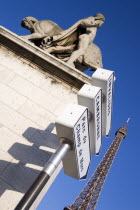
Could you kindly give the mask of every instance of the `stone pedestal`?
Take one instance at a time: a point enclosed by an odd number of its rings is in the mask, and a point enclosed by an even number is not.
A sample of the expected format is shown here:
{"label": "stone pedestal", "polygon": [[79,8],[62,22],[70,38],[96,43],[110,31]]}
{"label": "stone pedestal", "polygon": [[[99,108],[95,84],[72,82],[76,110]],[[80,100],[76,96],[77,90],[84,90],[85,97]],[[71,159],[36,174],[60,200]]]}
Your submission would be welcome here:
{"label": "stone pedestal", "polygon": [[[85,83],[90,84],[92,80],[88,76],[71,67],[54,57],[33,45],[33,44],[21,38],[15,34],[0,26],[0,108],[0,209],[8,210],[14,208],[36,178],[38,174],[50,157],[55,151],[58,146],[54,123],[57,116],[70,103],[77,103],[77,92]],[[44,195],[62,167],[61,163],[57,170],[51,178],[31,209],[35,209],[43,195]]]}

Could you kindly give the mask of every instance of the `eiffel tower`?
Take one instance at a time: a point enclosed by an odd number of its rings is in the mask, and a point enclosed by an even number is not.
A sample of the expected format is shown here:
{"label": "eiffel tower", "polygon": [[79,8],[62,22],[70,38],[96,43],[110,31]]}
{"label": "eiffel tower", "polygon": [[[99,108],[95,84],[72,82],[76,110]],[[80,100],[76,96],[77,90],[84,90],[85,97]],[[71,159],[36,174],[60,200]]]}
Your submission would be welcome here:
{"label": "eiffel tower", "polygon": [[63,208],[65,209],[63,210],[94,210],[96,207],[97,202],[99,198],[100,194],[106,179],[109,171],[122,141],[126,136],[127,135],[127,131],[126,127],[130,119],[129,117],[128,119],[124,126],[121,127],[116,131],[115,138],[112,143],[105,155],[99,164],[96,170],[91,177],[86,185],[75,200],[72,204],[71,206]]}

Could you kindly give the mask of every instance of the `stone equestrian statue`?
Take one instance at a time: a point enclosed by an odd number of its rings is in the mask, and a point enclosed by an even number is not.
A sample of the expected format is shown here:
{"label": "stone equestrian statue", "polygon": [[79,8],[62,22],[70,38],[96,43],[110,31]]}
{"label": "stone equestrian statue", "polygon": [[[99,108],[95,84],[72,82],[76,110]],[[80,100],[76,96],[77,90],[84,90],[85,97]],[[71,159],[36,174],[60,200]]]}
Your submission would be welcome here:
{"label": "stone equestrian statue", "polygon": [[95,70],[102,67],[102,57],[101,52],[98,46],[91,42],[94,41],[96,34],[98,28],[101,27],[105,20],[104,16],[99,13],[94,17],[90,17],[80,20],[68,29],[64,30],[55,23],[49,20],[45,20],[39,21],[33,17],[27,17],[22,20],[21,26],[29,30],[30,30],[31,34],[29,35],[22,36],[24,39],[31,40],[34,44],[48,52],[58,58],[66,62],[70,65],[82,71],[86,70],[87,68],[91,68]]}

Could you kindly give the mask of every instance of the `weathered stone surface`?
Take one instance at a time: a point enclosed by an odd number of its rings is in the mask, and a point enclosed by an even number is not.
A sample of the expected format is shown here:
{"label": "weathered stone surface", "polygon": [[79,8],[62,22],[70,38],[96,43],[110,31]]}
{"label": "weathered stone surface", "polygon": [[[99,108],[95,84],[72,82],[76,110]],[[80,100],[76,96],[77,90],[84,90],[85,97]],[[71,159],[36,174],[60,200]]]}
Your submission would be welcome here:
{"label": "weathered stone surface", "polygon": [[[19,113],[12,109],[13,108],[6,105],[2,102],[0,100],[0,108],[1,106],[0,113],[0,123],[1,123],[6,127],[13,131],[15,133],[21,136],[28,127],[32,127],[37,129],[39,126],[34,122],[25,117]],[[35,131],[31,131],[33,132],[28,133],[28,137],[31,138]]]}
{"label": "weathered stone surface", "polygon": [[41,149],[45,151],[54,152],[58,147],[59,146],[58,141],[56,134],[56,132],[54,128],[51,133],[50,131],[46,129],[47,130],[42,130],[38,129],[36,133],[34,134],[30,140],[30,142],[34,143],[37,146]]}
{"label": "weathered stone surface", "polygon": [[[18,143],[20,143],[20,144],[28,147],[34,145],[21,136],[16,134],[12,129],[11,127],[11,129],[4,126],[3,125],[0,129],[0,148],[4,151],[10,154],[9,151],[9,150],[14,147],[12,146]],[[33,133],[32,136],[36,130],[33,132],[31,133]],[[28,137],[30,136],[28,133]],[[11,154],[12,156],[13,158],[13,154]],[[10,112],[9,113],[10,115]]]}
{"label": "weathered stone surface", "polygon": [[1,158],[0,165],[0,174],[3,172],[13,159],[13,157],[9,154],[0,149],[0,158],[1,156],[0,160]]}
{"label": "weathered stone surface", "polygon": [[7,105],[11,107],[15,110],[17,110],[24,104],[27,99],[27,98],[20,94],[15,91],[6,85],[0,82],[0,100],[4,102]]}
{"label": "weathered stone surface", "polygon": [[3,209],[6,210],[13,210],[16,206],[18,202],[19,202],[23,195],[23,194],[18,191],[13,187],[4,181],[0,178],[0,209],[3,210]]}
{"label": "weathered stone surface", "polygon": [[[3,84],[7,84],[15,77],[15,73],[6,68],[5,66],[1,65],[0,68],[0,82],[5,83]],[[2,55],[1,57],[1,62],[2,60]]]}
{"label": "weathered stone surface", "polygon": [[[13,160],[0,176],[1,179],[8,183],[12,186],[17,190],[22,193],[24,193],[28,190],[29,186],[30,186],[37,176],[37,170],[32,170],[24,165],[23,163]],[[13,178],[14,176],[14,180]]]}
{"label": "weathered stone surface", "polygon": [[26,117],[33,121],[40,126],[45,129],[46,129],[46,125],[50,123],[55,120],[56,116],[51,113],[45,109],[37,104],[31,101],[32,100],[27,100],[24,104],[18,111],[20,113]]}
{"label": "weathered stone surface", "polygon": [[[49,111],[52,112],[56,109],[60,102],[61,101],[50,94],[46,93],[46,91],[45,91],[28,81],[19,76],[18,76],[9,83],[9,86],[19,93],[23,95],[34,102],[38,104]],[[55,104],[54,102],[55,100]]]}

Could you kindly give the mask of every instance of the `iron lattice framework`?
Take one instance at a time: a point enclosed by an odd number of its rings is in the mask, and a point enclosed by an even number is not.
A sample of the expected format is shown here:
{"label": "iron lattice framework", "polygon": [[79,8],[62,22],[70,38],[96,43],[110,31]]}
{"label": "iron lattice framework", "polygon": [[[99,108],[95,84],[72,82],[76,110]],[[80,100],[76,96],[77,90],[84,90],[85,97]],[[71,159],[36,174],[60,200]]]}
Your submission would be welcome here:
{"label": "iron lattice framework", "polygon": [[114,159],[116,155],[120,145],[122,141],[126,136],[127,135],[127,131],[126,126],[129,120],[128,120],[126,124],[118,129],[116,132],[116,136],[114,140],[106,153],[102,160],[98,166],[96,170],[88,182],[79,195],[70,207],[65,207],[64,210],[94,210],[95,208],[100,194],[105,181]]}

